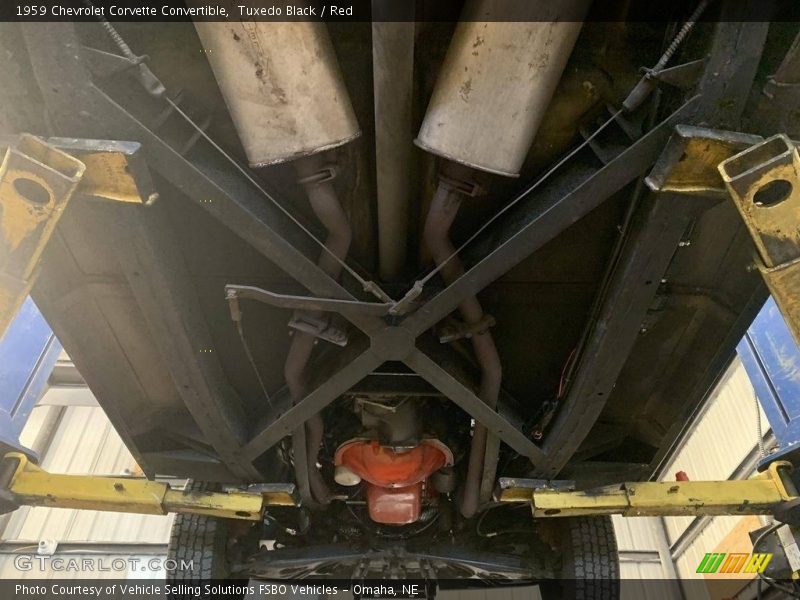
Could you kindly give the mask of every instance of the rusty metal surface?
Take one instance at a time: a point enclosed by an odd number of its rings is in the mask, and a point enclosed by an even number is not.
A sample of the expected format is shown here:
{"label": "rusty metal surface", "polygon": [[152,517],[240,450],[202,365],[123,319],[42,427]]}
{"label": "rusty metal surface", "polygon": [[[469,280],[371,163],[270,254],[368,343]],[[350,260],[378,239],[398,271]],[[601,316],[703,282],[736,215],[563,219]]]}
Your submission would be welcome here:
{"label": "rusty metal surface", "polygon": [[14,146],[7,149],[0,170],[0,336],[12,319],[15,313],[27,295],[35,279],[39,259],[85,170],[85,165],[78,160],[46,143],[36,136],[22,135]]}
{"label": "rusty metal surface", "polygon": [[582,491],[541,488],[506,489],[506,502],[530,502],[534,518],[556,518],[618,514],[628,517],[655,516],[758,515],[774,515],[784,519],[793,519],[792,512],[796,510],[797,496],[793,486],[785,483],[792,468],[790,463],[780,461],[771,464],[768,470],[747,480],[655,482],[630,482]]}
{"label": "rusty metal surface", "polygon": [[679,124],[667,144],[663,152],[645,181],[650,189],[654,191],[699,195],[707,197],[727,197],[727,190],[718,170],[719,164],[739,152],[764,140],[759,136]]}
{"label": "rusty metal surface", "polygon": [[138,477],[121,477],[51,473],[34,464],[24,454],[11,452],[3,456],[3,471],[0,490],[5,499],[0,503],[0,512],[10,512],[20,506],[40,506],[157,515],[163,515],[171,512],[207,515],[231,519],[260,520],[264,505],[295,506],[292,486],[274,486],[267,490],[215,492],[172,488],[169,484]]}
{"label": "rusty metal surface", "polygon": [[[561,367],[558,345],[572,343],[574,326],[565,332],[567,321],[585,313],[581,296],[596,283],[596,267],[607,246],[599,242],[583,260],[586,268],[569,270],[570,246],[587,254],[581,232],[591,231],[604,239],[613,235],[620,190],[649,168],[677,120],[693,122],[697,101],[691,101],[603,169],[577,163],[524,203],[466,256],[468,274],[437,295],[420,297],[424,305],[413,315],[381,329],[377,318],[349,318],[362,332],[354,342],[373,337],[373,350],[362,354],[346,371],[333,372],[327,385],[315,387],[292,411],[271,413],[252,401],[261,395],[247,394],[246,380],[230,342],[234,335],[220,290],[230,281],[297,294],[301,284],[322,297],[354,301],[353,296],[313,267],[314,248],[309,249],[290,226],[243,185],[239,177],[217,161],[201,140],[188,156],[178,156],[167,132],[154,131],[149,111],[117,94],[110,83],[102,92],[79,74],[61,86],[58,96],[45,90],[47,104],[62,135],[82,134],[83,127],[110,128],[104,135],[143,141],[166,187],[181,191],[171,203],[174,212],[161,216],[165,229],[172,226],[198,295],[198,316],[208,321],[215,354],[225,358],[225,376],[236,386],[252,417],[241,461],[257,460],[287,433],[369,375],[383,361],[401,358],[422,366],[429,379],[455,397],[467,412],[476,414],[475,393],[432,360],[420,360],[412,342],[456,307],[462,297],[486,289],[486,302],[498,319],[498,340],[502,339],[513,393],[529,401],[524,412],[528,418],[540,407],[541,398],[530,393],[535,389],[550,394],[549,376]],[[286,347],[285,316],[265,306],[250,323],[264,332],[254,352],[278,389],[280,359]],[[61,39],[63,31],[52,36],[29,33],[38,79],[57,78],[52,71],[67,67],[71,76],[79,60],[46,38]],[[502,438],[527,456],[542,461],[541,450],[519,423],[496,413],[481,415],[493,430],[503,430]],[[115,394],[106,387],[105,404],[126,403],[127,407],[150,412],[157,395]],[[51,300],[49,309],[59,317],[61,330],[72,328],[73,341],[82,333]],[[83,124],[69,107],[86,102],[97,123]],[[686,278],[687,285],[723,285],[718,278]],[[733,238],[730,227],[713,235],[721,247]],[[135,443],[146,448],[151,431],[142,425]],[[112,315],[117,320],[138,309],[132,301]],[[81,227],[72,222],[70,250],[76,248]],[[40,295],[57,298],[61,290],[56,281]],[[731,309],[739,310],[738,287],[732,286]],[[83,309],[81,324],[108,307],[95,310]],[[101,247],[108,241],[96,234],[87,244]],[[642,453],[644,461],[660,444],[656,439]],[[547,269],[552,264],[565,271],[554,278]],[[523,364],[518,343],[523,336],[526,351]],[[508,306],[513,284],[517,308]],[[321,357],[318,366],[327,368],[330,356]],[[369,228],[354,228],[357,239]],[[102,272],[84,269],[84,256],[78,266],[86,273]],[[126,411],[114,424],[131,419]],[[678,320],[669,314],[665,328]],[[689,329],[687,336],[708,337]],[[138,358],[135,347],[123,349]],[[158,327],[150,327],[153,338],[159,334]],[[204,411],[197,411],[196,418],[206,418]],[[698,352],[698,363],[708,355]],[[642,379],[635,372],[626,378]],[[521,371],[535,375],[520,378]],[[537,311],[529,310],[535,299]]]}
{"label": "rusty metal surface", "polygon": [[348,96],[325,24],[320,22],[198,22],[195,26],[234,121],[251,166],[261,167],[294,159],[340,146],[358,137],[361,132]]}
{"label": "rusty metal surface", "polygon": [[800,235],[794,225],[800,221],[800,189],[796,189],[800,172],[800,156],[794,144],[784,135],[778,134],[752,147],[721,163],[719,169],[741,215],[751,232],[759,254],[766,266],[772,268],[797,259],[800,254]]}
{"label": "rusty metal surface", "polygon": [[[480,18],[459,22],[415,143],[421,148],[434,154],[487,172],[508,176],[518,176],[537,130],[555,90],[582,26],[581,21],[564,21],[563,14],[580,14],[588,9],[587,0],[568,0],[549,6],[541,1],[529,2],[529,18],[526,22],[490,21],[500,8],[495,0],[479,0],[466,4],[465,14],[488,16],[489,22],[481,22]],[[498,91],[502,89],[502,101],[498,102]]]}
{"label": "rusty metal surface", "polygon": [[800,228],[800,155],[795,144],[787,136],[779,134],[753,146],[720,164],[719,170],[736,206],[750,233],[757,250],[756,264],[797,340],[800,341]]}
{"label": "rusty metal surface", "polygon": [[48,138],[47,143],[78,159],[86,165],[86,170],[77,190],[81,194],[95,199],[143,204],[151,204],[159,198],[154,186],[139,143],[113,140],[91,140],[75,138]]}

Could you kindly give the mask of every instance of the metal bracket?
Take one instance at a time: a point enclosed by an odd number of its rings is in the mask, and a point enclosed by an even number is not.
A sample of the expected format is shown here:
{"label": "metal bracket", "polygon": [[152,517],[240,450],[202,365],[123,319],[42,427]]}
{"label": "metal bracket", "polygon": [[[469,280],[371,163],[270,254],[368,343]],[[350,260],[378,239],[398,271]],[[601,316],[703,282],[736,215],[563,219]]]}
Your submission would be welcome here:
{"label": "metal bracket", "polygon": [[315,337],[343,347],[347,345],[348,341],[347,333],[344,330],[333,325],[328,317],[319,317],[308,312],[304,311],[297,311],[288,324],[288,328],[298,331],[309,334]]}
{"label": "metal bracket", "polygon": [[251,286],[226,285],[226,295],[233,320],[238,321],[242,317],[238,299],[252,299],[275,307],[296,309],[297,311],[289,323],[290,328],[310,334],[340,346],[346,346],[348,337],[345,331],[332,325],[328,317],[318,316],[312,312],[334,312],[345,315],[385,316],[394,304],[388,303],[382,304],[356,301],[281,294]]}
{"label": "metal bracket", "polygon": [[144,89],[151,95],[158,98],[162,97],[166,92],[166,88],[145,63],[150,58],[146,55],[136,56],[129,52],[125,56],[106,52],[98,49],[83,46],[82,50],[85,56],[90,70],[98,77],[107,77],[122,72],[135,70],[135,75]]}
{"label": "metal bracket", "polygon": [[759,269],[796,339],[800,341],[800,232],[800,156],[794,143],[786,135],[775,135],[719,164],[719,171],[749,231],[757,249],[756,263]]}
{"label": "metal bracket", "polygon": [[338,176],[336,165],[327,165],[318,171],[307,176],[297,180],[297,183],[301,185],[316,185],[332,181]]}
{"label": "metal bracket", "polygon": [[800,258],[800,234],[797,230],[797,222],[800,212],[800,156],[794,144],[787,136],[779,134],[747,149],[720,164],[719,171],[755,241],[759,254],[767,267],[773,268]]}
{"label": "metal bracket", "polygon": [[27,134],[21,134],[8,145],[0,170],[0,334],[4,331],[33,285],[38,261],[70,199],[76,194],[108,201],[148,204],[158,199],[140,151],[140,144],[133,142],[60,138],[43,139]]}
{"label": "metal bracket", "polygon": [[[253,484],[247,485],[243,492],[247,494],[259,494],[263,499],[264,506],[300,506],[300,499],[295,485],[291,483],[263,483],[261,484]],[[240,489],[235,488],[225,491],[238,493],[242,493]]]}
{"label": "metal bracket", "polygon": [[76,158],[85,164],[86,170],[76,192],[85,196],[101,200],[150,205],[158,199],[149,171],[141,151],[141,145],[137,142],[106,140],[93,140],[73,138],[49,138],[46,143]]}
{"label": "metal bracket", "polygon": [[103,78],[115,75],[136,67],[138,63],[124,56],[114,53],[107,52],[99,49],[85,46],[81,49],[87,65],[92,74],[98,78]]}
{"label": "metal bracket", "polygon": [[703,58],[674,66],[651,72],[651,77],[661,82],[683,90],[688,90],[694,88],[699,80],[703,73],[707,62],[707,58]]}
{"label": "metal bracket", "polygon": [[494,494],[494,500],[500,502],[525,502],[530,500],[534,492],[547,490],[554,491],[570,492],[575,490],[575,481],[569,480],[550,480],[537,478],[533,479],[504,477],[499,477],[497,485]]}
{"label": "metal bracket", "polygon": [[340,346],[345,346],[348,341],[347,332],[333,325],[328,317],[318,316],[312,312],[333,312],[344,315],[355,315],[379,317],[387,315],[394,305],[390,303],[377,303],[281,294],[252,286],[226,285],[226,298],[229,303],[232,318],[235,322],[241,318],[239,299],[252,299],[275,307],[296,309],[297,311],[287,326],[293,329],[301,331]]}
{"label": "metal bracket", "polygon": [[764,140],[759,136],[686,125],[677,125],[674,132],[645,182],[651,190],[659,192],[670,192],[714,198],[725,198],[729,195],[718,169],[719,164],[743,150]]}
{"label": "metal bracket", "polygon": [[661,82],[684,90],[693,88],[705,69],[706,58],[693,61],[670,68],[656,69],[644,69],[644,75],[622,103],[626,112],[634,112],[640,107]]}
{"label": "metal bracket", "polygon": [[227,301],[232,302],[237,299],[249,299],[261,302],[279,308],[296,309],[310,311],[335,312],[344,315],[366,315],[378,317],[387,315],[393,303],[377,303],[303,296],[282,294],[251,286],[235,285],[230,284],[225,286]]}
{"label": "metal bracket", "polygon": [[424,282],[421,280],[417,280],[408,292],[398,301],[393,304],[389,311],[390,314],[394,316],[401,316],[406,314],[417,308],[418,306],[417,300],[422,293],[424,288]]}
{"label": "metal bracket", "polygon": [[480,184],[474,181],[464,180],[448,176],[440,173],[439,176],[439,181],[447,188],[452,191],[468,197],[476,197],[484,193],[484,190]]}
{"label": "metal bracket", "polygon": [[85,171],[85,165],[79,160],[49,145],[37,137],[25,134],[19,137],[15,145],[7,149],[0,168],[0,335],[6,329],[33,284],[39,259],[70,199]]}

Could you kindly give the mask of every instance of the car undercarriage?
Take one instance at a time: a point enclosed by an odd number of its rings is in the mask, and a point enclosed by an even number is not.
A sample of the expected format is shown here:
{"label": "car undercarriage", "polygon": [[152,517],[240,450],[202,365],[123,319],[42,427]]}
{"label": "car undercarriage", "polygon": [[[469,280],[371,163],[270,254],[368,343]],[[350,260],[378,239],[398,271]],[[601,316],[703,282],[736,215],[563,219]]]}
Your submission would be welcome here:
{"label": "car undercarriage", "polygon": [[[753,262],[750,235],[734,204],[708,189],[685,195],[663,186],[664,164],[691,180],[699,149],[682,143],[681,132],[718,131],[735,151],[773,134],[797,132],[796,112],[763,91],[793,56],[796,22],[765,20],[763,9],[734,2],[675,2],[667,9],[623,1],[533,2],[505,20],[499,2],[470,0],[436,7],[422,0],[408,22],[260,21],[0,23],[0,48],[8,57],[0,69],[3,133],[30,132],[68,149],[79,139],[137,142],[148,180],[142,202],[103,202],[85,194],[72,198],[44,252],[32,296],[146,475],[189,477],[204,489],[254,489],[269,484],[294,484],[301,507],[269,507],[262,523],[205,523],[226,560],[211,567],[213,577],[366,579],[387,575],[517,582],[573,578],[589,560],[602,580],[615,577],[613,528],[605,517],[533,521],[521,505],[497,503],[497,487],[517,481],[557,480],[577,489],[652,478],[730,361],[737,343],[768,294]],[[179,546],[198,528],[198,516],[181,515],[173,535]],[[596,546],[591,559],[581,538]]]}

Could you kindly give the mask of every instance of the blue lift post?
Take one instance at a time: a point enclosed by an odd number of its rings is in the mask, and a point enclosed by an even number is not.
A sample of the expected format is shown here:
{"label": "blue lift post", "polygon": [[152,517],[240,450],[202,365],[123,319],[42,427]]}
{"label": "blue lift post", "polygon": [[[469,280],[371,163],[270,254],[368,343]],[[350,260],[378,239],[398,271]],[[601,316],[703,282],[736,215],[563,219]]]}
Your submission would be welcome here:
{"label": "blue lift post", "polygon": [[770,297],[749,328],[737,347],[737,351],[779,445],[778,452],[768,458],[768,463],[777,459],[791,460],[800,456],[788,456],[800,452],[800,350],[774,300]]}
{"label": "blue lift post", "polygon": [[29,296],[24,302],[14,319],[0,340],[0,448],[1,452],[20,451],[30,456],[31,452],[20,445],[19,436],[33,408],[45,390],[50,375],[62,350],[62,346]]}

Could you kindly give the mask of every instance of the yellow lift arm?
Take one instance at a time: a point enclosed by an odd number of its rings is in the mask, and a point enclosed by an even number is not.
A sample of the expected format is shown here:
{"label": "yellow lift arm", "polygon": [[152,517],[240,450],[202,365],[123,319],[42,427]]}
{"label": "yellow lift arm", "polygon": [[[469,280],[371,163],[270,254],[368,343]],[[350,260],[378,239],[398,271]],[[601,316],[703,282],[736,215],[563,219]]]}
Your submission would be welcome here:
{"label": "yellow lift arm", "polygon": [[652,482],[633,482],[581,491],[554,489],[546,482],[505,478],[501,478],[496,500],[507,503],[530,502],[534,518],[542,518],[588,516],[617,514],[625,516],[701,516],[724,515],[787,515],[799,501],[796,488],[789,478],[792,467],[789,462],[775,462],[765,471],[747,480]]}
{"label": "yellow lift arm", "polygon": [[[792,467],[788,462],[775,462],[765,471],[748,480],[726,481],[633,482],[582,491],[574,491],[563,487],[563,483],[521,479],[501,478],[495,500],[504,503],[530,503],[534,518],[551,518],[615,514],[635,516],[771,515],[785,518],[800,502],[797,492],[789,477]],[[223,492],[185,491],[171,488],[168,484],[139,478],[52,474],[35,465],[22,453],[9,453],[4,456],[0,480],[0,512],[9,512],[20,506],[42,506],[146,514],[189,513],[234,519],[260,520],[265,509],[271,506],[297,506],[298,502],[292,484],[271,484],[252,486],[248,489]]]}
{"label": "yellow lift arm", "polygon": [[255,491],[212,492],[174,489],[165,483],[139,478],[57,474],[49,473],[30,461],[28,457],[20,453],[9,453],[4,456],[0,480],[0,513],[10,512],[21,506],[41,506],[145,514],[190,513],[234,519],[261,520],[263,508],[270,506],[293,506],[297,504],[293,485],[279,484],[267,484],[255,487]]}
{"label": "yellow lift arm", "polygon": [[7,149],[0,167],[0,337],[12,321],[17,311],[28,294],[33,283],[39,259],[85,170],[85,165],[77,159],[48,145],[38,138],[25,135],[15,144]]}
{"label": "yellow lift arm", "polygon": [[0,337],[4,333],[35,282],[39,261],[60,219],[75,195],[91,201],[104,201],[149,204],[157,199],[146,165],[141,155],[139,143],[133,142],[63,138],[42,139],[27,133],[10,140],[0,141],[2,161],[0,165]]}

